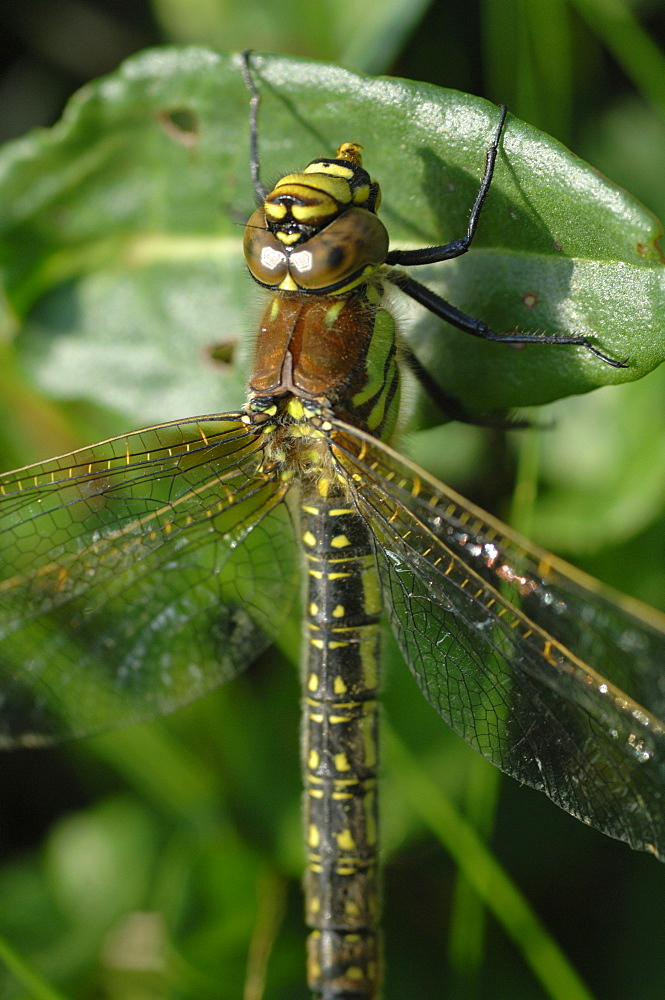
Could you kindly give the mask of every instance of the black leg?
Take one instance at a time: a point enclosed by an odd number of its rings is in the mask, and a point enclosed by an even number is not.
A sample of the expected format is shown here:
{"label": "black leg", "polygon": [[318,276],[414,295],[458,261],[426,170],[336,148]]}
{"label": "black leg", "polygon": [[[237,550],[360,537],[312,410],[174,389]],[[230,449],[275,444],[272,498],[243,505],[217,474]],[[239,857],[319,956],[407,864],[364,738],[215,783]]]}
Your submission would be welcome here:
{"label": "black leg", "polygon": [[424,390],[443,415],[452,421],[461,422],[471,425],[498,429],[511,430],[528,428],[534,426],[530,422],[503,412],[496,411],[480,414],[471,414],[457,398],[451,395],[436,381],[428,370],[424,367],[410,348],[402,346],[401,353],[402,358],[419,382]]}
{"label": "black leg", "polygon": [[244,80],[250,95],[250,112],[249,116],[250,136],[250,168],[253,185],[258,201],[263,204],[269,191],[265,188],[260,179],[260,171],[258,145],[258,114],[261,98],[253,78],[250,65],[251,50],[245,50],[241,55],[241,67]]}
{"label": "black leg", "polygon": [[484,173],[469,220],[467,234],[463,237],[440,246],[411,250],[394,250],[387,253],[386,264],[417,265],[433,263],[457,257],[467,252],[474,237],[481,210],[491,183],[501,135],[504,127],[507,111],[506,107],[502,105],[500,119],[493,140],[486,153]]}
{"label": "black leg", "polygon": [[438,317],[465,332],[485,340],[510,344],[564,344],[581,346],[606,363],[616,368],[624,368],[628,366],[628,360],[619,361],[604,354],[596,348],[585,337],[572,335],[545,335],[513,332],[506,334],[496,333],[483,321],[467,315],[452,305],[428,288],[407,275],[398,272],[388,275],[389,279],[403,291]]}

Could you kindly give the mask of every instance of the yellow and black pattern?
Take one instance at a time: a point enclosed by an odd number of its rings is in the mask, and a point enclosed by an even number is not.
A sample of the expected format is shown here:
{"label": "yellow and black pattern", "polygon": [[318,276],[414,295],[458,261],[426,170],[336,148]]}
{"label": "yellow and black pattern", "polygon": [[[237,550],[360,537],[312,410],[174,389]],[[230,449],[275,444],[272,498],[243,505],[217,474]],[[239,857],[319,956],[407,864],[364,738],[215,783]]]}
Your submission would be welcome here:
{"label": "yellow and black pattern", "polygon": [[378,932],[377,799],[379,659],[381,599],[373,544],[367,525],[342,496],[324,498],[315,493],[301,501],[301,534],[306,575],[303,672],[303,760],[305,780],[304,818],[307,856],[305,887],[307,924],[313,929],[308,940],[308,981],[315,995],[330,1000],[377,997],[381,962]]}

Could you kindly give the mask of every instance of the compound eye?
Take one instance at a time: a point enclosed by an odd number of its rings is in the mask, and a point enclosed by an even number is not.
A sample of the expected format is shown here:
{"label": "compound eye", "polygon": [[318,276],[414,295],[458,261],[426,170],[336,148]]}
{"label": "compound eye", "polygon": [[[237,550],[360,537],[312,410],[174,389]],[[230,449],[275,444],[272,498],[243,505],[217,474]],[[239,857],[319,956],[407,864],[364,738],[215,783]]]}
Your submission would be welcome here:
{"label": "compound eye", "polygon": [[388,249],[388,234],[381,221],[370,211],[356,207],[348,209],[291,254],[289,260],[291,277],[303,291],[321,293],[364,280],[384,262]]}
{"label": "compound eye", "polygon": [[266,227],[264,208],[258,208],[249,219],[245,228],[244,239],[244,252],[247,264],[251,274],[260,284],[272,287],[278,286],[288,274],[289,264],[287,254],[283,245]]}

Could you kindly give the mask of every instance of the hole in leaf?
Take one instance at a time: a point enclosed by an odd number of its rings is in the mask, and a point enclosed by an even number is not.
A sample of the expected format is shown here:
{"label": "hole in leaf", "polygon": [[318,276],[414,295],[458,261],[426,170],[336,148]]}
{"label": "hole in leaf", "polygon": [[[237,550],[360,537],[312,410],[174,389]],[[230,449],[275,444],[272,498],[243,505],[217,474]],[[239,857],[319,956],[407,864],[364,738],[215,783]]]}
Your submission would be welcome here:
{"label": "hole in leaf", "polygon": [[157,118],[160,126],[167,136],[175,142],[188,148],[192,148],[197,145],[200,129],[200,123],[198,115],[193,111],[185,107],[165,109],[158,113]]}
{"label": "hole in leaf", "polygon": [[232,365],[234,360],[237,343],[234,339],[221,343],[208,346],[205,350],[207,359],[217,366],[222,367],[226,367]]}

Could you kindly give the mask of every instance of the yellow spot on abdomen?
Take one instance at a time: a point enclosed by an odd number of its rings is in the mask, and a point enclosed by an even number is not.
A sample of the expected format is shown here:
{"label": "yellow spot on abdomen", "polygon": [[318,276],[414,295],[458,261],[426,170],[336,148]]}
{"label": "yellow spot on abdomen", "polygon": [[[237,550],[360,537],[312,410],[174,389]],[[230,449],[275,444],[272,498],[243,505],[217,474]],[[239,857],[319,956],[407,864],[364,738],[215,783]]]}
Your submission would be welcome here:
{"label": "yellow spot on abdomen", "polygon": [[338,834],[336,838],[339,848],[343,850],[354,850],[356,845],[350,830],[348,828]]}
{"label": "yellow spot on abdomen", "polygon": [[337,771],[349,771],[351,768],[347,755],[344,753],[337,753],[334,758],[335,767]]}
{"label": "yellow spot on abdomen", "polygon": [[338,695],[341,695],[346,693],[348,689],[342,677],[338,675],[334,679],[333,685],[334,693]]}
{"label": "yellow spot on abdomen", "polygon": [[349,966],[345,971],[345,975],[350,979],[356,980],[358,981],[364,979],[364,974],[361,968]]}
{"label": "yellow spot on abdomen", "polygon": [[370,792],[366,795],[364,804],[365,812],[365,834],[367,845],[374,846],[377,842],[377,827],[375,817],[375,792]]}
{"label": "yellow spot on abdomen", "polygon": [[305,531],[302,537],[302,540],[305,545],[312,546],[316,545],[316,537],[309,531]]}
{"label": "yellow spot on abdomen", "polygon": [[312,749],[309,754],[308,759],[308,767],[311,769],[315,769],[319,766],[320,758],[319,754],[316,750]]}
{"label": "yellow spot on abdomen", "polygon": [[317,690],[319,685],[319,678],[317,674],[311,673],[308,678],[307,685],[309,691],[313,692]]}
{"label": "yellow spot on abdomen", "polygon": [[345,613],[345,607],[339,603],[332,611],[332,616],[335,618],[340,618],[344,617]]}
{"label": "yellow spot on abdomen", "polygon": [[350,546],[351,542],[345,534],[341,534],[332,538],[330,543],[333,548],[339,549]]}
{"label": "yellow spot on abdomen", "polygon": [[[308,961],[308,977],[310,980],[317,981],[321,975],[321,965],[314,959]],[[320,933],[314,932],[310,937],[311,939],[320,938]]]}
{"label": "yellow spot on abdomen", "polygon": [[320,843],[320,833],[317,827],[313,824],[309,826],[308,837],[308,845],[313,848],[318,847]]}

